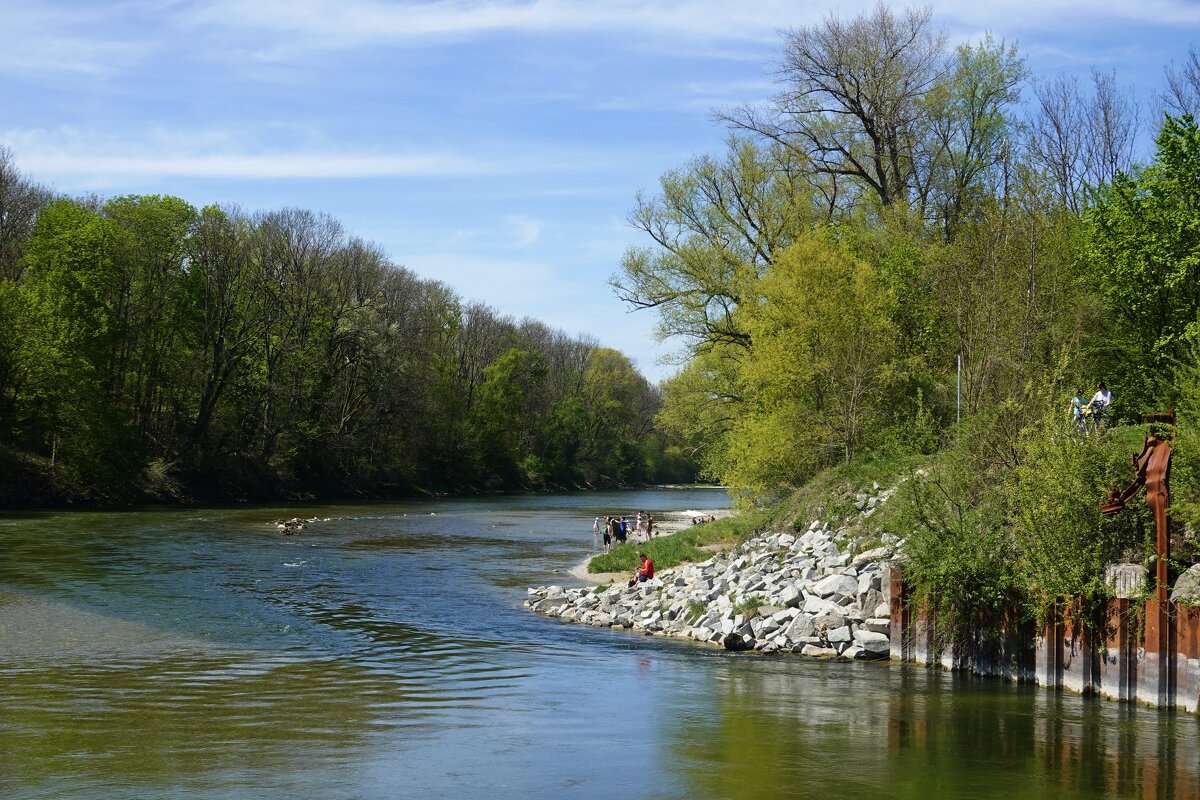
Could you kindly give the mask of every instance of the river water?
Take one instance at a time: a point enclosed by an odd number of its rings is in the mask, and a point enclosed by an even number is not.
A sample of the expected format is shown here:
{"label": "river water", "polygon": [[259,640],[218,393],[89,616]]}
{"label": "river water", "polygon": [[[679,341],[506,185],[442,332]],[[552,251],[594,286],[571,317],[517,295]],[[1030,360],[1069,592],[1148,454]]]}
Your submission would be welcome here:
{"label": "river water", "polygon": [[[573,582],[566,570],[594,549],[591,521],[596,514],[719,508],[729,502],[720,490],[658,490],[637,492],[515,496],[344,506],[0,515],[0,798],[19,798],[692,798],[861,797],[904,798],[1200,798],[1200,719],[907,666],[726,653],[682,642],[569,625],[536,616],[521,607],[527,585]],[[267,521],[296,515],[331,517],[294,537],[281,537]]]}

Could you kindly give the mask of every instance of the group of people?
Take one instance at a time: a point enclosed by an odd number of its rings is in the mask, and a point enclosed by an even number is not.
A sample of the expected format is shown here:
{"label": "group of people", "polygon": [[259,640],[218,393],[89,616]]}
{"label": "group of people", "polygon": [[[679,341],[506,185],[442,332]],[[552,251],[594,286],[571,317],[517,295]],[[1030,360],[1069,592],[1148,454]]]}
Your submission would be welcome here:
{"label": "group of people", "polygon": [[1084,400],[1083,392],[1077,392],[1071,402],[1071,409],[1073,424],[1082,433],[1097,430],[1104,420],[1112,401],[1112,393],[1107,388],[1104,382],[1100,381],[1096,386],[1096,391],[1090,400]]}
{"label": "group of people", "polygon": [[596,517],[593,526],[593,536],[603,536],[603,548],[605,553],[609,552],[614,542],[618,545],[626,543],[631,536],[638,541],[649,541],[654,536],[654,517],[644,512],[638,512],[634,520],[628,520],[623,516],[614,516]]}

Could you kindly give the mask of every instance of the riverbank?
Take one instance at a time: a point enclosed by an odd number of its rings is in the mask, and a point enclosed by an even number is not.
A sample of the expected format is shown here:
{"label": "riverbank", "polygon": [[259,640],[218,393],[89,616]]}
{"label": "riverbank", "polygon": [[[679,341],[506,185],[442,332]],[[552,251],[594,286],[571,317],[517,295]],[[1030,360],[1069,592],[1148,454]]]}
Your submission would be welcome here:
{"label": "riverbank", "polygon": [[[699,510],[690,509],[678,512],[668,512],[661,514],[655,522],[655,540],[696,528],[694,520],[703,519],[715,521],[729,518],[735,515],[731,508]],[[572,577],[582,582],[594,585],[605,585],[621,580],[627,581],[631,574],[633,567],[615,571],[589,572],[591,562],[603,553],[593,553],[567,570]],[[699,549],[706,549],[710,552],[718,552],[732,548],[734,542],[704,545]],[[638,541],[635,537],[627,546],[638,550],[648,543]],[[696,487],[700,488],[720,488],[718,487]],[[679,488],[677,487],[659,487],[663,488]]]}
{"label": "riverbank", "polygon": [[[608,588],[547,586],[530,588],[524,605],[535,612],[569,622],[688,639],[733,650],[786,651],[810,656],[855,659],[888,658],[890,652],[889,571],[902,540],[884,533],[883,546],[864,550],[852,519],[835,529],[828,521],[811,520],[803,532],[764,532],[706,560],[660,571],[653,580],[628,588],[629,573],[613,573]],[[891,495],[890,489],[864,500],[860,516],[868,516]]]}

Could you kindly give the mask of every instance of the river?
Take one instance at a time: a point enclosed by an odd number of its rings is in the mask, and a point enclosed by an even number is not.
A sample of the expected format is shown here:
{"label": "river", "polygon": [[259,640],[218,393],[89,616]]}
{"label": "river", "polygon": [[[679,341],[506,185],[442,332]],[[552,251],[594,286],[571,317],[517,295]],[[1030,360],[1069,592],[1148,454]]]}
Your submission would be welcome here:
{"label": "river", "polygon": [[[720,490],[687,489],[450,499],[365,505],[164,509],[119,513],[53,512],[0,515],[0,798],[559,798],[1005,798],[1200,797],[1200,718],[906,666],[727,653],[682,642],[563,624],[521,609],[527,585],[573,582],[566,571],[595,548],[590,522],[596,514],[718,508],[729,502]],[[296,515],[330,517],[295,536],[280,536],[268,521]]]}

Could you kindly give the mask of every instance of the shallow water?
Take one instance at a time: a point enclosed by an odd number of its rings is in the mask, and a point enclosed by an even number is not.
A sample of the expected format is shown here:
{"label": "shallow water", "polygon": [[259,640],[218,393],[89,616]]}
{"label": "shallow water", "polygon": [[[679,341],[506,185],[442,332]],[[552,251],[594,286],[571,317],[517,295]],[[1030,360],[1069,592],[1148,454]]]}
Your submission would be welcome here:
{"label": "shallow water", "polygon": [[[720,507],[728,501],[718,490],[662,490],[605,494],[530,495],[350,506],[25,514],[0,517],[0,798],[360,798],[453,797],[710,798],[765,797],[1007,798],[1200,797],[1200,720],[1196,718],[908,667],[730,654],[680,642],[562,624],[521,609],[526,585],[573,582],[566,571],[595,547],[590,524],[596,514]],[[278,536],[268,520],[296,516],[331,517],[294,537]]]}

